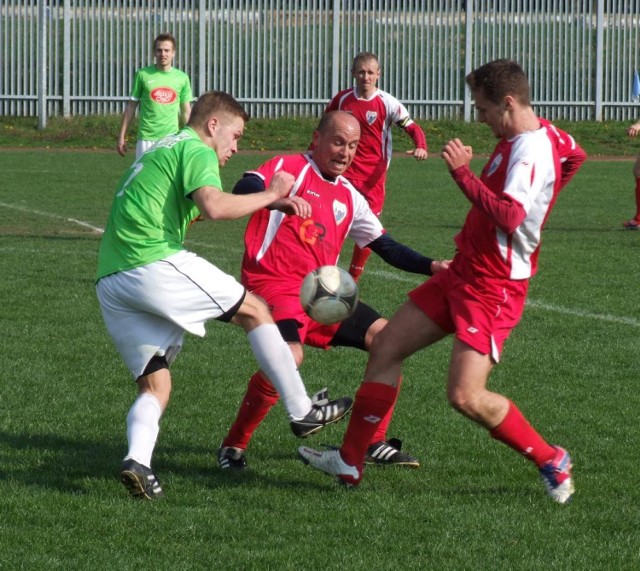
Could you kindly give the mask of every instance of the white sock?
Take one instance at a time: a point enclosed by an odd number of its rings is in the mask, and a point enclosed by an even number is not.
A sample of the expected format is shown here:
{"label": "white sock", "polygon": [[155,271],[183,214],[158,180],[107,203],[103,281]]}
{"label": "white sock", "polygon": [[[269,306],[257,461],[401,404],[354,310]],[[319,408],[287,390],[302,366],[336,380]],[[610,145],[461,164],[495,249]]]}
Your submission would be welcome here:
{"label": "white sock", "polygon": [[277,390],[291,420],[300,419],[307,415],[311,408],[311,400],[308,396],[304,384],[296,366],[291,350],[284,340],[275,324],[266,323],[258,326],[248,333],[248,340],[261,369],[267,376]]}
{"label": "white sock", "polygon": [[127,416],[127,436],[129,447],[128,453],[124,460],[131,458],[135,460],[146,467],[151,467],[151,459],[158,435],[159,431],[159,421],[162,414],[162,409],[160,403],[156,397],[149,393],[142,393],[134,402]]}

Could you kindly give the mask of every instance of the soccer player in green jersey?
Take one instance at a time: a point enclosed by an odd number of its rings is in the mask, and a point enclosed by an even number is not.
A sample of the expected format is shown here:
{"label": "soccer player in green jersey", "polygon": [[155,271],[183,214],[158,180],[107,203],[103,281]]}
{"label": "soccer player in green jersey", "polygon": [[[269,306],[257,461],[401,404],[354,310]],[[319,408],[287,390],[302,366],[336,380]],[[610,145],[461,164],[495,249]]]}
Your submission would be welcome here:
{"label": "soccer player in green jersey", "polygon": [[136,158],[165,136],[176,133],[180,127],[188,122],[193,96],[188,75],[182,71],[172,67],[175,54],[176,40],[171,34],[162,33],[154,41],[154,48],[156,64],[139,69],[135,74],[130,96],[122,118],[117,147],[119,154],[124,156],[127,150],[126,135],[129,126],[135,115],[138,104],[140,105],[139,122],[136,149]]}
{"label": "soccer player in green jersey", "polygon": [[248,117],[241,105],[227,93],[213,91],[201,96],[193,108],[188,125],[176,134],[166,137],[133,162],[119,182],[99,250],[96,290],[107,329],[138,386],[138,395],[127,416],[128,452],[122,465],[121,480],[135,498],[156,499],[162,495],[160,484],[151,469],[151,460],[159,432],[159,420],[169,401],[172,385],[169,369],[182,345],[185,331],[204,337],[206,321],[232,322],[245,330],[257,361],[282,398],[294,433],[300,424],[314,423],[319,427],[337,421],[349,412],[352,402],[347,398],[320,402],[308,397],[291,352],[281,336],[265,303],[208,261],[186,250],[183,244],[188,226],[197,219],[213,220],[236,219],[270,206],[286,214],[310,217],[310,207],[306,201],[289,195],[295,180],[291,174],[279,172],[264,191],[242,196],[222,192],[219,170],[235,152]]}

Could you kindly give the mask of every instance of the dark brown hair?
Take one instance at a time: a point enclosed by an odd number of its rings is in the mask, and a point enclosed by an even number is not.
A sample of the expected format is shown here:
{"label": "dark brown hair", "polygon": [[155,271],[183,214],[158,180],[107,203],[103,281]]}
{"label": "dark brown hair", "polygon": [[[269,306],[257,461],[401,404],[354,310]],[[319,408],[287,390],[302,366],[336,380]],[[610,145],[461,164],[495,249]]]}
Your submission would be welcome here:
{"label": "dark brown hair", "polygon": [[505,59],[499,59],[485,64],[468,74],[464,79],[473,93],[480,92],[487,99],[495,104],[500,104],[506,95],[511,95],[522,105],[530,105],[530,87],[527,77],[522,68],[517,62]]}

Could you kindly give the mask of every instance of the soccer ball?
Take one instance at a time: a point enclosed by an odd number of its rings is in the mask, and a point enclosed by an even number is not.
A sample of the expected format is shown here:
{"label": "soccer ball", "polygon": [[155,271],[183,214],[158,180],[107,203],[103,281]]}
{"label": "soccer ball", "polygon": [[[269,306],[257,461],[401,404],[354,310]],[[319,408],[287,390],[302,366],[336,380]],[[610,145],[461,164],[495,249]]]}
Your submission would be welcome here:
{"label": "soccer ball", "polygon": [[300,291],[300,301],[305,312],[314,320],[321,324],[328,325],[338,323],[353,314],[357,306],[359,295],[358,286],[348,272],[336,266],[320,266],[305,276]]}

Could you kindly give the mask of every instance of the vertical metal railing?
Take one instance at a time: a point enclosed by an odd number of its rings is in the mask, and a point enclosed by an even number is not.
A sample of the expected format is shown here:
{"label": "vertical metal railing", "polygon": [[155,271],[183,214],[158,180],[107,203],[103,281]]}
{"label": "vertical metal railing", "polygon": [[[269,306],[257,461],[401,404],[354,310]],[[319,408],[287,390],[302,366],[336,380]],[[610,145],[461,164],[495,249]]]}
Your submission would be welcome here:
{"label": "vertical metal railing", "polygon": [[350,63],[356,53],[365,49],[377,53],[382,67],[381,87],[405,102],[415,117],[426,119],[473,118],[473,109],[463,79],[470,69],[493,58],[508,57],[521,61],[531,79],[534,103],[541,112],[553,119],[590,120],[635,120],[640,104],[631,99],[634,71],[640,71],[640,0],[385,0],[153,0],[1,0],[0,5],[0,48],[3,62],[0,71],[0,115],[36,115],[43,124],[51,115],[109,114],[122,112],[137,68],[153,63],[152,39],[164,30],[175,34],[178,44],[175,65],[190,75],[195,94],[214,88],[231,92],[246,105],[253,117],[318,115],[334,92],[351,84]]}

